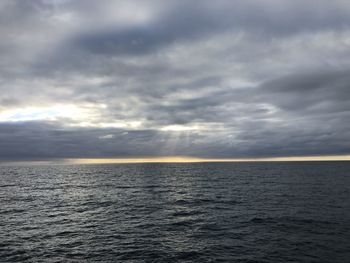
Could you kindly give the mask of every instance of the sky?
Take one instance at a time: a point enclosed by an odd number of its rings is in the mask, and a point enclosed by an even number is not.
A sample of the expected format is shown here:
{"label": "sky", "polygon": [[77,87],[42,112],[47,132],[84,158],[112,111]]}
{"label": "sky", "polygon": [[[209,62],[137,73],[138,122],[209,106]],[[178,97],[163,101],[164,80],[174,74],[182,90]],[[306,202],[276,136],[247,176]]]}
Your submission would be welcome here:
{"label": "sky", "polygon": [[167,0],[1,0],[0,5],[0,160],[32,160],[73,158],[153,158],[175,156],[188,156],[192,158],[231,159],[318,156],[341,156],[350,154],[350,4],[348,0]]}

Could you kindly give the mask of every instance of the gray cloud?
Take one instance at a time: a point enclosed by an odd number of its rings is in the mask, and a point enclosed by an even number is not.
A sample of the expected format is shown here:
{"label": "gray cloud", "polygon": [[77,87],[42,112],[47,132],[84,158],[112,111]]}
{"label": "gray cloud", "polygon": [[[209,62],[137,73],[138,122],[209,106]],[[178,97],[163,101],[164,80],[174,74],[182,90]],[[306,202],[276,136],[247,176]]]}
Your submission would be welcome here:
{"label": "gray cloud", "polygon": [[[228,31],[238,32],[245,31],[256,34],[271,37],[277,37],[306,32],[315,32],[330,29],[330,30],[347,28],[350,24],[348,5],[344,2],[332,3],[328,1],[319,1],[318,5],[307,3],[303,1],[233,1],[222,0],[214,2],[208,1],[178,1],[171,3],[156,20],[144,25],[122,29],[99,30],[95,32],[89,32],[78,37],[73,41],[77,46],[98,54],[115,55],[127,55],[132,54],[137,55],[157,51],[164,46],[168,46],[177,42],[194,40]],[[343,10],[343,6],[348,7]]]}
{"label": "gray cloud", "polygon": [[350,5],[343,0],[331,1],[319,0],[315,2],[276,0],[256,1],[165,1],[120,1],[117,5],[110,1],[2,1],[0,5],[0,70],[0,159],[27,159],[93,157],[123,157],[183,155],[227,158],[281,156],[350,154],[349,136],[350,30]]}

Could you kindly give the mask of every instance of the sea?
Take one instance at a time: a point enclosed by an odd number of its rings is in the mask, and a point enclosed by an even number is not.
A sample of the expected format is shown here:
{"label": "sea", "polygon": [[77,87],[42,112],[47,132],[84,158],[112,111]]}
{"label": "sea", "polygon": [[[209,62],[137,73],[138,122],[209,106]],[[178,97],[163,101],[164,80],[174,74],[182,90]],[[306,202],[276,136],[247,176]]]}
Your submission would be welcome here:
{"label": "sea", "polygon": [[350,263],[350,162],[284,162],[228,163],[163,163],[88,165],[6,165],[0,167],[0,262],[243,262],[282,263],[287,262],[308,263],[313,262]]}

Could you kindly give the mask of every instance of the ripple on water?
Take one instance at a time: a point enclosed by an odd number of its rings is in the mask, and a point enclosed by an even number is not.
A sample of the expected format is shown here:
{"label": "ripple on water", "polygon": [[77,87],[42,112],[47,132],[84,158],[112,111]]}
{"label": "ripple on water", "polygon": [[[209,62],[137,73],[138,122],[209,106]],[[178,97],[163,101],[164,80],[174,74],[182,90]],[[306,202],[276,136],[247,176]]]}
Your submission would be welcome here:
{"label": "ripple on water", "polygon": [[350,238],[350,178],[348,174],[350,163],[312,163],[308,164],[298,163],[224,164],[160,164],[106,165],[40,166],[24,167],[0,167],[0,261],[7,262],[237,262],[319,262],[348,263],[350,256],[349,242]]}

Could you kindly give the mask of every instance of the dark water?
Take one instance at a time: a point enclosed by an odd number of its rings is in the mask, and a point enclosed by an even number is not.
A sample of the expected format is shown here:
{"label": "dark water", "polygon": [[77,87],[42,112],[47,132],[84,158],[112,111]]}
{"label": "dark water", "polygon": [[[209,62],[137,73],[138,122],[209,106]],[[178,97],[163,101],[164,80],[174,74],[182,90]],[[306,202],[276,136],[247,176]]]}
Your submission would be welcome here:
{"label": "dark water", "polygon": [[260,163],[154,164],[111,165],[0,167],[0,262],[222,262],[350,262],[350,162],[345,162],[304,163]]}

